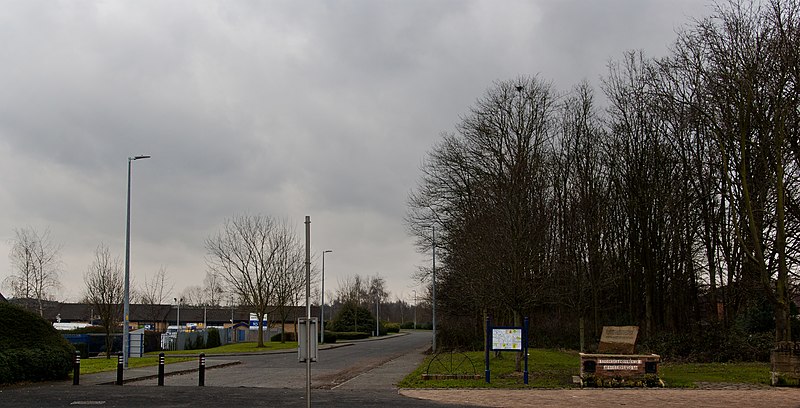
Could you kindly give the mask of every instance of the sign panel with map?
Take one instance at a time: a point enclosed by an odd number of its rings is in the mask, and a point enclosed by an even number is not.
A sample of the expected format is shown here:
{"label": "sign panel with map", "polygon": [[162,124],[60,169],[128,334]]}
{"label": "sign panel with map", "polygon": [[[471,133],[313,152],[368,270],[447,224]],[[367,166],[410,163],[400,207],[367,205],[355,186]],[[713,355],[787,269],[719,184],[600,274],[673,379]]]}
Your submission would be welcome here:
{"label": "sign panel with map", "polygon": [[496,351],[499,350],[511,350],[522,351],[523,345],[523,332],[522,328],[492,328],[492,349]]}
{"label": "sign panel with map", "polygon": [[521,352],[524,361],[523,382],[527,385],[529,381],[528,374],[528,351],[529,321],[528,317],[524,317],[523,326],[493,326],[491,322],[491,317],[486,317],[485,348],[485,379],[486,383],[490,383],[490,351],[512,351]]}

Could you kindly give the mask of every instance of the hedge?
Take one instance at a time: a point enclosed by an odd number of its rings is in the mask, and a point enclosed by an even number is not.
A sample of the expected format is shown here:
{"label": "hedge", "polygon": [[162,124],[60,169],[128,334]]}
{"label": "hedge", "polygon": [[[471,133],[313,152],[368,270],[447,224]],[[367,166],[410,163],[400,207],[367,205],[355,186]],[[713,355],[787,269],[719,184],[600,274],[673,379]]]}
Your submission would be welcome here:
{"label": "hedge", "polygon": [[[296,334],[293,332],[285,332],[285,334],[284,341],[291,342],[297,341]],[[278,342],[282,341],[281,337],[282,333],[277,333],[270,338],[270,340],[274,342]]]}
{"label": "hedge", "polygon": [[71,368],[74,352],[74,348],[53,328],[51,323],[35,314],[9,303],[0,303],[0,383],[12,383],[24,381],[37,381],[58,380],[67,378]]}
{"label": "hedge", "polygon": [[339,340],[350,340],[365,339],[370,337],[369,333],[359,332],[326,332],[326,342],[327,340],[328,333],[332,333]]}
{"label": "hedge", "polygon": [[334,343],[337,341],[338,337],[338,333],[329,331],[325,331],[324,334],[324,339],[326,344],[329,343]]}

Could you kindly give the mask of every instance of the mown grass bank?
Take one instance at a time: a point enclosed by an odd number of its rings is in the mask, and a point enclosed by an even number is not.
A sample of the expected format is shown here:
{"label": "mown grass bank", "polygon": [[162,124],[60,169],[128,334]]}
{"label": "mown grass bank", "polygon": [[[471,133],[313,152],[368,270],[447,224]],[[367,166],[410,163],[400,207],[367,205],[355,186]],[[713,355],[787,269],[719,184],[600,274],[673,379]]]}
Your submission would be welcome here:
{"label": "mown grass bank", "polygon": [[[277,342],[264,342],[264,347],[257,347],[257,342],[251,342],[231,343],[217,347],[204,349],[164,351],[165,355],[199,355],[200,353],[211,354],[225,354],[242,353],[261,352],[277,350],[294,349],[298,347],[296,342],[287,342],[283,343]],[[160,352],[151,352],[145,354],[149,356],[153,355],[157,356]]]}
{"label": "mown grass bank", "polygon": [[[279,343],[281,342],[265,342],[265,347],[259,349],[256,342],[246,342],[244,343],[233,343],[213,348],[194,350],[164,351],[166,364],[196,360],[199,354],[204,353],[207,355],[214,354],[229,354],[270,351],[273,350],[296,349],[298,344],[294,342]],[[81,374],[90,374],[99,372],[112,371],[116,370],[117,366],[117,357],[113,355],[111,359],[101,358],[81,359]],[[129,358],[128,362],[129,367],[146,367],[158,365],[158,354],[161,352],[152,352],[144,354],[146,356],[139,358]]]}
{"label": "mown grass bank", "polygon": [[[404,378],[398,385],[402,388],[563,388],[576,387],[571,378],[580,374],[580,359],[577,352],[571,351],[544,349],[530,349],[529,358],[529,385],[524,385],[522,373],[515,371],[515,353],[505,351],[498,357],[490,352],[490,365],[491,383],[486,383],[484,378],[485,356],[483,352],[456,353],[452,355],[442,354],[437,358],[430,356],[413,372]],[[689,363],[668,363],[659,365],[659,375],[667,388],[695,388],[698,382],[709,383],[735,383],[767,385],[770,379],[768,363],[711,363],[707,364]],[[453,379],[423,380],[422,376],[426,373],[437,374],[446,373],[450,367],[456,367],[463,373],[480,375],[480,379]]]}
{"label": "mown grass bank", "polygon": [[[117,369],[118,359],[115,355],[110,358],[102,358],[81,359],[80,370],[81,375],[102,372],[113,371]],[[147,356],[139,358],[129,358],[128,362],[128,366],[132,368],[154,366],[158,366],[158,356]],[[165,364],[175,363],[194,360],[197,357],[171,357],[165,359]]]}

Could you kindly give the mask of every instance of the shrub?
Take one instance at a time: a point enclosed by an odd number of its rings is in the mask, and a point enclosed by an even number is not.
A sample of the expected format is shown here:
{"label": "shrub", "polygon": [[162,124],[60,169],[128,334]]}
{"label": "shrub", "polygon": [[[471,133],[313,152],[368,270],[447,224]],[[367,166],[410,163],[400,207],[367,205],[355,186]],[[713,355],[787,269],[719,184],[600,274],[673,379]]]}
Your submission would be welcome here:
{"label": "shrub", "polygon": [[341,332],[358,332],[371,333],[375,327],[375,320],[371,313],[367,308],[350,303],[351,304],[345,304],[335,317],[331,325],[332,331]]}
{"label": "shrub", "polygon": [[274,335],[269,339],[274,342],[285,341],[292,342],[297,341],[296,334],[292,332],[285,332],[285,336],[283,341],[282,338],[282,333],[278,333]]}
{"label": "shrub", "polygon": [[144,352],[148,352],[159,351],[161,350],[161,333],[153,331],[145,331],[143,339],[144,341]]}
{"label": "shrub", "polygon": [[217,328],[209,328],[208,331],[208,340],[206,346],[208,348],[212,348],[221,346],[221,341],[219,331]]}
{"label": "shrub", "polygon": [[414,329],[414,322],[405,322],[400,325],[401,330],[402,329],[409,330]]}
{"label": "shrub", "polygon": [[324,338],[326,343],[334,343],[336,342],[338,338],[338,334],[336,332],[326,331],[325,332]]}
{"label": "shrub", "polygon": [[202,349],[206,348],[204,337],[203,333],[197,333],[197,336],[194,345],[194,349]]}
{"label": "shrub", "polygon": [[[364,332],[333,332],[334,336],[338,339],[345,340],[351,340],[364,339],[369,338],[369,334]],[[326,341],[328,334],[331,332],[326,332]]]}
{"label": "shrub", "polygon": [[650,352],[659,354],[665,359],[692,362],[718,362],[769,361],[770,351],[773,345],[774,336],[772,332],[753,333],[743,330],[741,326],[726,328],[720,323],[698,325],[689,332],[675,333],[664,332],[657,334],[646,340],[636,349],[641,352]]}
{"label": "shrub", "polygon": [[386,333],[399,333],[401,326],[399,323],[384,323],[382,325],[385,330]]}
{"label": "shrub", "polygon": [[3,301],[0,305],[0,383],[11,383],[23,381],[36,381],[57,380],[67,378],[71,368],[74,349],[52,326],[49,322],[35,314]]}

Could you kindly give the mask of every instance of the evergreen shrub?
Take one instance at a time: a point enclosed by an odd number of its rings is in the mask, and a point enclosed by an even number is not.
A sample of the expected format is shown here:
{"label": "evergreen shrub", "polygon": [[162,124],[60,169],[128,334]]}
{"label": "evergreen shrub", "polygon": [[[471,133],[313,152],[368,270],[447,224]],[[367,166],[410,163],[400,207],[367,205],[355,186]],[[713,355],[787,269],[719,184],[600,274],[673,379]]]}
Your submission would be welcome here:
{"label": "evergreen shrub", "polygon": [[75,350],[50,323],[38,315],[8,303],[0,302],[0,383],[13,383],[25,381],[37,381],[58,380],[67,378],[72,366],[72,361]]}

